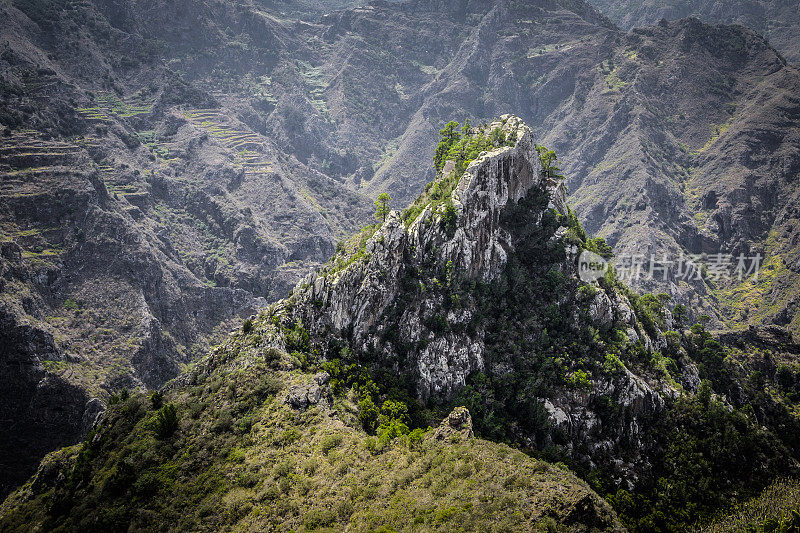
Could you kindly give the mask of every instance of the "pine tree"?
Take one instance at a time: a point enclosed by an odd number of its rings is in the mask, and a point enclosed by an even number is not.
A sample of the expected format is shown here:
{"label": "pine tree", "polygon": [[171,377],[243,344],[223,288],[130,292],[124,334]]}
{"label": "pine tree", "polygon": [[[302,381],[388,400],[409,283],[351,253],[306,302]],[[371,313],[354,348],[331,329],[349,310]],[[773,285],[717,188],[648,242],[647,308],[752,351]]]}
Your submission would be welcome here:
{"label": "pine tree", "polygon": [[459,124],[454,121],[450,121],[440,132],[440,141],[436,149],[434,160],[434,165],[437,171],[441,171],[446,161],[449,152],[452,146],[460,140],[461,136],[458,130]]}
{"label": "pine tree", "polygon": [[376,211],[375,215],[376,219],[382,222],[385,222],[387,216],[390,212],[390,204],[391,198],[388,193],[381,193],[376,201],[375,200]]}

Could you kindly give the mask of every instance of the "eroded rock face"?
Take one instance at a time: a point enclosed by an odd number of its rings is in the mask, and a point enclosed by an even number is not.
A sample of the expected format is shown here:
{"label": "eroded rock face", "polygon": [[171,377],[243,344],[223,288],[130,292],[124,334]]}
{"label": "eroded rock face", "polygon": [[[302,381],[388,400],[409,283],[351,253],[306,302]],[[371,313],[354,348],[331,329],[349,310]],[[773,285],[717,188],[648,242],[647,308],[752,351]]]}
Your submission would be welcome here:
{"label": "eroded rock face", "polygon": [[316,405],[320,405],[324,407],[330,407],[331,403],[331,392],[328,383],[330,376],[324,372],[314,376],[312,383],[305,385],[297,385],[290,388],[285,396],[284,403],[294,409],[300,411],[304,411],[310,407]]}
{"label": "eroded rock face", "polygon": [[[470,164],[449,198],[457,215],[455,225],[448,233],[443,224],[444,205],[428,205],[410,222],[394,211],[367,242],[360,258],[337,269],[335,259],[329,266],[307,277],[289,300],[279,305],[299,319],[320,344],[336,337],[348,343],[362,360],[393,369],[413,383],[421,400],[448,400],[463,389],[471,375],[479,372],[499,375],[515,372],[515,363],[501,354],[489,355],[487,335],[493,325],[482,320],[483,310],[474,296],[454,304],[451,295],[458,294],[464,283],[489,287],[505,274],[506,265],[525,237],[514,233],[521,230],[508,220],[522,210],[530,225],[545,227],[544,217],[552,210],[565,216],[568,212],[563,184],[546,177],[541,168],[530,129],[517,118],[508,116],[488,128],[500,127],[509,136],[516,135],[517,143],[484,154]],[[664,385],[633,373],[621,363],[616,371],[592,377],[590,387],[554,386],[540,402],[549,420],[547,433],[521,429],[516,438],[530,446],[547,446],[556,440],[589,465],[612,456],[621,476],[634,481],[642,454],[634,450],[647,448],[649,436],[642,430],[665,408],[662,394],[673,395]],[[561,305],[575,323],[598,329],[616,329],[647,352],[665,347],[665,340],[659,331],[652,337],[638,321],[632,303],[619,290],[593,282],[586,287],[591,296],[581,301],[570,293],[546,294],[544,305]],[[586,283],[578,282],[578,252],[572,244],[548,268],[573,281],[561,290],[574,291]],[[468,412],[455,410],[438,431],[472,433]],[[291,390],[287,401],[300,410],[312,402],[313,389]],[[569,231],[563,225],[540,237],[553,244],[568,238]],[[525,342],[537,342],[547,332],[529,331]],[[599,406],[606,401],[621,413],[612,417]],[[688,367],[684,373],[690,382],[694,372]],[[550,214],[559,225],[567,218]],[[669,326],[673,318],[666,312],[665,322]]]}
{"label": "eroded rock face", "polygon": [[[428,207],[406,228],[398,212],[391,213],[380,229],[366,244],[366,261],[353,268],[334,273],[324,271],[310,275],[301,285],[309,288],[299,293],[304,321],[314,333],[351,331],[355,344],[364,350],[377,346],[388,363],[395,364],[399,357],[396,348],[381,342],[379,337],[393,327],[398,327],[400,339],[422,339],[429,328],[421,319],[441,306],[441,302],[422,298],[410,303],[402,314],[389,324],[385,319],[386,310],[402,296],[404,279],[411,271],[423,268],[432,259],[469,278],[484,281],[495,279],[505,266],[509,249],[513,249],[512,238],[499,221],[505,207],[519,200],[533,189],[547,190],[550,197],[550,206],[566,214],[566,198],[563,183],[544,177],[536,152],[531,130],[518,117],[504,116],[502,121],[490,125],[490,129],[498,126],[509,136],[516,135],[516,145],[483,154],[469,166],[450,197],[457,214],[456,230],[449,236],[440,222],[443,205],[436,208]],[[468,374],[484,367],[482,333],[478,331],[471,335],[451,333],[437,336],[418,350],[404,370],[414,374],[420,398],[447,397],[465,385]],[[451,325],[467,327],[476,310],[467,308],[450,311],[444,319]]]}

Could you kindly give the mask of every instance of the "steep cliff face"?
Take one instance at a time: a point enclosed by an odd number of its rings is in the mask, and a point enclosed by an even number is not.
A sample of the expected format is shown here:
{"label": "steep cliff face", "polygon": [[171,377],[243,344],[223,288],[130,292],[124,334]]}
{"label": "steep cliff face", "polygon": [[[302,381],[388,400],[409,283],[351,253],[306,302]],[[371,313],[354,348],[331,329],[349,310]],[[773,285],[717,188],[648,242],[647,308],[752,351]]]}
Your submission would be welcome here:
{"label": "steep cliff face", "polygon": [[[672,386],[657,378],[636,375],[617,360],[610,368],[598,349],[618,341],[588,340],[587,347],[574,346],[573,341],[583,342],[586,330],[619,337],[618,347],[623,352],[636,346],[647,352],[666,345],[659,328],[646,331],[633,311],[634,306],[619,287],[605,281],[585,283],[578,278],[579,243],[570,240],[576,229],[571,226],[563,181],[543,171],[531,130],[516,117],[506,116],[472,136],[499,130],[515,143],[480,154],[465,170],[444,202],[430,201],[428,192],[405,213],[392,212],[360,249],[341,252],[328,265],[302,282],[289,300],[278,305],[277,312],[299,319],[329,358],[339,356],[328,347],[338,338],[353,350],[358,361],[387,368],[407,378],[421,400],[439,402],[458,398],[476,375],[515,380],[529,377],[542,381],[519,395],[518,402],[539,413],[539,422],[528,420],[516,430],[515,439],[540,448],[556,441],[575,451],[576,458],[590,462],[598,455],[627,456],[619,468],[631,470],[649,444],[643,427],[665,407],[660,393],[670,395]],[[429,191],[453,179],[454,165],[449,162]],[[689,390],[697,386],[696,369],[681,360]],[[622,410],[613,415],[598,408],[598,398],[606,398]],[[670,311],[664,308],[664,328],[672,328]],[[548,381],[545,365],[558,365]],[[514,280],[524,269],[527,281]],[[563,350],[579,353],[553,353]]]}
{"label": "steep cliff face", "polygon": [[[337,273],[335,265],[307,277],[308,290],[301,292],[301,299],[306,305],[304,317],[313,332],[321,334],[328,329],[350,333],[360,350],[379,343],[378,337],[394,326],[382,320],[404,295],[408,279],[436,264],[473,280],[489,281],[496,278],[506,265],[507,251],[513,248],[512,237],[501,224],[501,211],[524,197],[534,188],[548,190],[553,208],[557,205],[562,213],[567,212],[563,183],[545,179],[535,152],[531,130],[515,117],[506,117],[504,122],[490,125],[518,138],[516,146],[502,148],[482,155],[469,166],[451,195],[455,228],[448,231],[443,222],[446,204],[427,205],[407,227],[397,211],[391,213],[381,227],[365,245],[364,259]],[[421,397],[448,396],[459,386],[463,386],[468,373],[483,367],[482,332],[475,332],[474,336],[454,334],[439,337],[420,351],[415,362],[419,378],[418,386]],[[400,339],[422,339],[429,332],[423,321],[442,302],[421,295],[396,315]],[[447,318],[449,322],[466,326],[472,319],[474,309],[451,310]],[[398,360],[397,347],[390,344],[383,349],[387,361]]]}

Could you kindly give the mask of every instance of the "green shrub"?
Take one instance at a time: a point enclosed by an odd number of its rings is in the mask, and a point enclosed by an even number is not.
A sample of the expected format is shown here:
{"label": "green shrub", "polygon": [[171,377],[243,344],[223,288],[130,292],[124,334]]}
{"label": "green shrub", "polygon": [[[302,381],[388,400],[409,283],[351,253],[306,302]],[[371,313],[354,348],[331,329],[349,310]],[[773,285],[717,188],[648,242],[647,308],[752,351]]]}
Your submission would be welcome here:
{"label": "green shrub", "polygon": [[143,498],[151,497],[157,494],[163,485],[163,481],[158,473],[149,469],[140,475],[133,485],[132,489],[135,494]]}
{"label": "green shrub", "polygon": [[496,128],[492,130],[489,137],[492,144],[497,147],[500,147],[506,144],[507,139],[506,133],[500,128]]}
{"label": "green shrub", "polygon": [[288,446],[296,442],[302,438],[302,434],[299,429],[295,428],[291,428],[283,431],[275,440],[275,444],[279,446],[284,447]]}
{"label": "green shrub", "polygon": [[308,352],[310,345],[310,341],[309,332],[303,327],[302,322],[298,319],[292,327],[285,330],[285,338],[286,348],[288,352],[299,352],[303,353]]}
{"label": "green shrub", "polygon": [[452,203],[448,201],[445,206],[445,209],[442,215],[440,223],[442,229],[450,239],[454,236],[456,230],[457,216],[457,212]]}
{"label": "green shrub", "polygon": [[155,410],[161,409],[163,405],[163,395],[160,391],[155,391],[151,393],[150,398],[152,408]]}
{"label": "green shrub", "polygon": [[409,433],[409,444],[412,446],[421,442],[427,430],[420,428],[416,428]]}
{"label": "green shrub", "polygon": [[337,518],[337,512],[332,509],[317,509],[307,512],[304,518],[304,523],[305,527],[311,530],[317,529],[323,527],[329,526],[336,522]]}
{"label": "green shrub", "polygon": [[397,419],[393,419],[380,425],[377,430],[377,435],[380,443],[384,446],[396,438],[409,434],[410,431],[408,425]]}
{"label": "green shrub", "polygon": [[605,359],[603,363],[603,369],[607,374],[611,375],[615,375],[624,372],[624,365],[617,355],[609,353],[610,354],[606,354]]}
{"label": "green shrub", "polygon": [[365,441],[365,446],[372,455],[376,455],[380,451],[378,445],[378,441],[373,437],[368,437]]}
{"label": "green shrub", "polygon": [[384,445],[396,438],[407,434],[411,431],[408,426],[410,419],[408,411],[408,407],[404,402],[388,400],[383,403],[378,420],[379,425],[377,430],[377,434],[380,442]]}
{"label": "green shrub", "polygon": [[267,364],[271,366],[280,361],[282,357],[283,352],[275,347],[268,347],[264,352],[264,360]]}
{"label": "green shrub", "polygon": [[273,374],[266,374],[257,384],[254,389],[254,394],[257,398],[262,399],[276,395],[279,392],[283,389],[284,385],[283,381],[277,376]]}
{"label": "green shrub", "polygon": [[178,420],[177,411],[174,405],[170,403],[162,407],[158,412],[156,416],[154,426],[156,435],[159,439],[163,440],[169,437],[174,433],[178,426]]}
{"label": "green shrub", "polygon": [[591,389],[592,385],[589,375],[586,371],[582,369],[578,369],[572,373],[568,379],[568,383],[574,388],[578,389],[587,390]]}
{"label": "green shrub", "polygon": [[378,422],[379,411],[371,396],[367,396],[358,402],[358,417],[364,429],[369,432],[374,431]]}
{"label": "green shrub", "polygon": [[220,412],[216,420],[213,424],[211,428],[213,432],[218,434],[227,432],[231,430],[233,426],[233,418],[230,411],[225,410]]}
{"label": "green shrub", "polygon": [[647,331],[651,336],[656,337],[659,331],[665,327],[664,298],[651,294],[643,294],[638,298],[634,304],[637,317]]}
{"label": "green shrub", "polygon": [[796,389],[798,380],[795,375],[795,374],[789,366],[783,364],[778,367],[776,374],[776,381],[780,389],[787,392]]}
{"label": "green shrub", "polygon": [[323,453],[327,454],[331,450],[339,446],[343,440],[342,435],[338,434],[330,435],[323,438],[320,444],[320,448]]}
{"label": "green shrub", "polygon": [[682,304],[679,304],[674,307],[672,314],[674,319],[678,325],[683,325],[688,317],[688,310],[686,306]]}
{"label": "green shrub", "polygon": [[114,465],[103,487],[104,492],[112,496],[118,496],[122,494],[132,485],[136,478],[136,473],[133,465],[124,460]]}
{"label": "green shrub", "polygon": [[594,298],[598,291],[594,285],[587,284],[581,285],[578,289],[578,293],[581,298],[585,301],[590,301]]}
{"label": "green shrub", "polygon": [[387,400],[381,405],[381,412],[379,418],[379,423],[382,425],[392,420],[399,420],[405,423],[409,422],[408,406],[406,404],[399,401]]}
{"label": "green shrub", "polygon": [[438,172],[441,172],[447,159],[446,159],[453,145],[460,140],[461,136],[458,131],[459,123],[454,121],[450,121],[446,125],[440,132],[441,139],[435,150],[434,161],[434,166]]}
{"label": "green shrub", "polygon": [[681,337],[680,333],[673,331],[666,331],[664,335],[666,343],[666,354],[672,357],[676,357],[680,354],[681,342]]}
{"label": "green shrub", "polygon": [[600,237],[593,238],[587,239],[584,245],[584,249],[596,253],[605,259],[609,259],[613,258],[613,249],[606,243],[605,239]]}
{"label": "green shrub", "polygon": [[130,398],[130,394],[128,389],[123,389],[113,394],[112,394],[108,402],[109,406],[125,402]]}

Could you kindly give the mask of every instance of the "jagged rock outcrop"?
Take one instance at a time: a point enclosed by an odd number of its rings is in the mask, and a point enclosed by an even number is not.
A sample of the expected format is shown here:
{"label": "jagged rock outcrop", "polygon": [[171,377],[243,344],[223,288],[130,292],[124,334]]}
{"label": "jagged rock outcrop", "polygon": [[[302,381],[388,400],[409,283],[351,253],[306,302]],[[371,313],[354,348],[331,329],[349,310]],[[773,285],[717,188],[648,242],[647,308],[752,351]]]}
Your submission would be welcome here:
{"label": "jagged rock outcrop", "polygon": [[[478,373],[507,374],[517,372],[514,360],[497,354],[496,341],[487,349],[487,335],[495,325],[483,319],[482,305],[465,286],[500,284],[512,255],[533,238],[516,234],[513,219],[521,208],[534,226],[544,225],[549,212],[563,222],[549,234],[536,237],[556,247],[567,240],[571,229],[563,225],[569,213],[563,183],[543,173],[531,130],[516,117],[507,116],[487,127],[486,131],[500,128],[508,137],[517,139],[513,145],[480,154],[466,169],[446,202],[426,204],[414,219],[394,211],[354,257],[334,257],[331,263],[299,284],[291,298],[277,306],[297,318],[322,345],[337,337],[350,344],[361,360],[393,369],[409,379],[421,399],[448,400],[465,388],[471,375]],[[670,386],[633,372],[619,362],[620,368],[596,372],[587,386],[553,388],[541,401],[548,417],[549,435],[532,435],[521,429],[519,438],[530,445],[544,445],[560,434],[567,449],[591,463],[594,455],[613,456],[628,480],[635,480],[635,463],[642,458],[638,450],[647,449],[646,425],[664,409],[663,392],[671,396]],[[666,345],[660,330],[648,332],[638,320],[633,305],[621,291],[598,282],[583,283],[578,280],[578,248],[568,244],[564,253],[547,268],[570,281],[558,292],[549,293],[541,306],[557,305],[583,328],[618,329],[629,343],[649,353]],[[546,342],[547,328],[530,331],[520,343]],[[598,399],[605,398],[617,407],[620,417],[599,412]],[[581,305],[575,303],[575,293],[580,286],[594,295]],[[537,208],[518,207],[539,194],[546,198]],[[444,222],[448,208],[455,213],[455,226],[448,229]],[[454,165],[446,165],[438,183],[449,178]],[[672,316],[664,309],[664,325],[671,327]]]}
{"label": "jagged rock outcrop", "polygon": [[[508,250],[513,249],[512,236],[500,224],[501,213],[505,207],[521,199],[534,188],[546,190],[550,197],[550,207],[567,213],[564,183],[544,177],[536,154],[531,130],[516,117],[504,116],[502,122],[491,124],[490,128],[501,127],[506,134],[517,136],[516,145],[484,153],[470,165],[452,193],[451,200],[457,216],[456,228],[450,236],[440,223],[444,206],[427,206],[407,228],[397,212],[392,212],[379,230],[365,245],[366,261],[340,272],[322,271],[311,275],[300,284],[309,288],[298,296],[304,304],[303,319],[311,330],[319,334],[332,329],[339,332],[348,331],[361,350],[378,342],[375,335],[395,325],[381,320],[389,306],[402,296],[404,278],[411,270],[423,268],[433,255],[435,261],[469,278],[487,281],[495,278],[505,265]],[[416,355],[414,362],[419,394],[424,398],[432,396],[446,397],[464,384],[470,372],[483,368],[481,332],[472,336],[456,334],[436,337]],[[410,305],[396,321],[401,336],[408,339],[422,339],[426,328],[421,318],[438,303],[422,298]],[[466,325],[472,319],[473,309],[452,310],[446,318],[449,323]],[[387,346],[386,360],[396,359],[397,355],[391,346]]]}
{"label": "jagged rock outcrop", "polygon": [[434,433],[434,437],[439,440],[469,439],[474,437],[471,415],[467,409],[463,407],[456,407],[442,422],[436,429]]}
{"label": "jagged rock outcrop", "polygon": [[314,376],[311,383],[303,385],[296,385],[289,388],[284,400],[285,404],[298,411],[304,411],[312,406],[320,405],[330,407],[331,401],[330,402],[331,394],[330,389],[327,385],[330,378],[328,374],[323,372]]}

